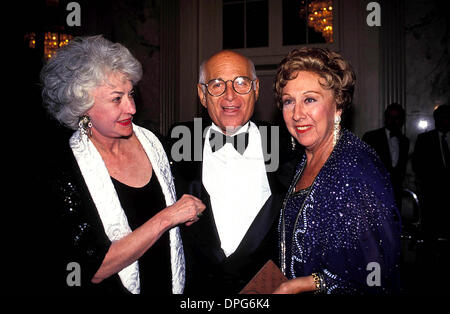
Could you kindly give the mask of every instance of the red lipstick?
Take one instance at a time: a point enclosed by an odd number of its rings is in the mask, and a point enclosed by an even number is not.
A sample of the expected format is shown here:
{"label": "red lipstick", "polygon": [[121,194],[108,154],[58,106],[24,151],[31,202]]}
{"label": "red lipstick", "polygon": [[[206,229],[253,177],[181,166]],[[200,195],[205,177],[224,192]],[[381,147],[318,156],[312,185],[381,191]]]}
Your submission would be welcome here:
{"label": "red lipstick", "polygon": [[118,121],[119,124],[123,126],[127,126],[131,125],[132,121],[132,118],[127,119]]}
{"label": "red lipstick", "polygon": [[298,125],[300,126],[296,126],[296,132],[302,134],[307,132],[311,129],[312,125]]}

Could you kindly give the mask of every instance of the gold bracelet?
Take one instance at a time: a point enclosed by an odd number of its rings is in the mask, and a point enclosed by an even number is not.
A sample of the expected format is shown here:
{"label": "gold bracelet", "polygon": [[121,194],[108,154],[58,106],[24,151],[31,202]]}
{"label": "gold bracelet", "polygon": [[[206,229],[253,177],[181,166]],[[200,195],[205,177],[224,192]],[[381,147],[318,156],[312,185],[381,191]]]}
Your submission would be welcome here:
{"label": "gold bracelet", "polygon": [[310,275],[312,275],[316,289],[315,288],[315,293],[319,293],[321,290],[321,280],[318,274],[317,273],[313,273]]}

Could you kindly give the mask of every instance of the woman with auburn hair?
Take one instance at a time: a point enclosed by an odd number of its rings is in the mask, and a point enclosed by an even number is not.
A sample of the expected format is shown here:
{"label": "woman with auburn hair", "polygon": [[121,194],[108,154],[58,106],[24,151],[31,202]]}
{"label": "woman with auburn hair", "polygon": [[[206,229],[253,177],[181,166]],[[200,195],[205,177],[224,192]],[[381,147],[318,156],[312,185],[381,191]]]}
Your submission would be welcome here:
{"label": "woman with auburn hair", "polygon": [[400,216],[395,204],[389,176],[375,152],[351,132],[340,127],[341,115],[351,104],[355,82],[355,75],[349,63],[338,53],[318,48],[300,48],[292,51],[280,63],[274,85],[274,92],[293,142],[302,145],[304,149],[294,177],[284,201],[280,217],[279,232],[280,262],[283,272],[290,280],[281,285],[274,293],[299,293],[311,291],[330,294],[350,294],[395,293],[399,291],[400,233]]}

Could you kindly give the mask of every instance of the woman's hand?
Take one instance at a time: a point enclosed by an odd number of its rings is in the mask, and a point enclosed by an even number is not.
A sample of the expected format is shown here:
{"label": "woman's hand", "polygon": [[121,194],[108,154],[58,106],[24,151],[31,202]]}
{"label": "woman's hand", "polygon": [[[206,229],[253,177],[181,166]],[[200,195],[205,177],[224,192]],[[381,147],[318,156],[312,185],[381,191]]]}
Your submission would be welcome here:
{"label": "woman's hand", "polygon": [[184,223],[191,225],[199,219],[197,215],[205,210],[205,205],[196,197],[189,195],[183,195],[177,202],[161,211],[151,218],[141,226],[123,238],[112,243],[104,259],[102,264],[92,279],[92,283],[98,283],[112,275],[118,272],[138,259],[160,238],[163,233],[179,224]]}
{"label": "woman's hand", "polygon": [[206,207],[201,200],[191,195],[184,194],[177,202],[170,206],[165,209],[167,215],[169,220],[172,227],[184,223],[189,226],[199,220],[199,215],[204,211]]}
{"label": "woman's hand", "polygon": [[273,293],[274,294],[296,294],[304,292],[312,291],[316,291],[316,286],[314,282],[314,280],[312,276],[308,276],[304,277],[299,277],[285,282],[280,285]]}

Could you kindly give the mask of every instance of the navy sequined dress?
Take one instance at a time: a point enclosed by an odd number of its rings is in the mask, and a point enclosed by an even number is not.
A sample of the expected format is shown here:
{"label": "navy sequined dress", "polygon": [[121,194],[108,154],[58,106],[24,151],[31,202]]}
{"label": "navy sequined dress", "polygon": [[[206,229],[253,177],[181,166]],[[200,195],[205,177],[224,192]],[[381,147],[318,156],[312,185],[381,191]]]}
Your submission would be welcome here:
{"label": "navy sequined dress", "polygon": [[289,279],[319,273],[323,276],[327,293],[348,294],[399,293],[400,234],[401,230],[400,216],[395,204],[392,188],[387,172],[374,151],[348,130],[342,130],[340,138],[333,151],[312,184],[308,189],[293,193],[295,186],[301,176],[306,163],[306,155],[302,156],[295,175],[284,201],[279,223],[280,262],[283,271]]}

